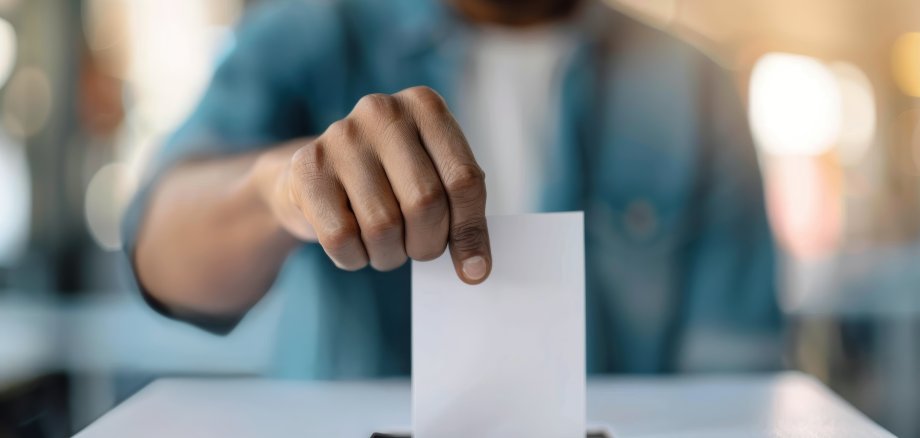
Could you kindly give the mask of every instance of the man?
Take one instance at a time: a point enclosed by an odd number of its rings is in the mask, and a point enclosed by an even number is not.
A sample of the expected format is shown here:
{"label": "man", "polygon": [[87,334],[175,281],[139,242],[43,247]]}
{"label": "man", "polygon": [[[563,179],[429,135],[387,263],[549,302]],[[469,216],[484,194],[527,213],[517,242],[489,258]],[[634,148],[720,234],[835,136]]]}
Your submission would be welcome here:
{"label": "man", "polygon": [[589,372],[669,372],[699,370],[768,368],[778,365],[780,319],[774,294],[774,257],[756,160],[738,100],[726,75],[700,54],[660,32],[631,21],[593,0],[457,0],[337,1],[299,0],[272,5],[245,19],[232,52],[223,60],[197,110],[161,151],[126,221],[127,248],[145,297],[158,311],[217,332],[228,332],[270,288],[285,295],[277,370],[280,375],[317,378],[345,378],[409,373],[409,259],[430,260],[449,248],[458,276],[472,286],[486,280],[492,268],[486,214],[585,210]]}

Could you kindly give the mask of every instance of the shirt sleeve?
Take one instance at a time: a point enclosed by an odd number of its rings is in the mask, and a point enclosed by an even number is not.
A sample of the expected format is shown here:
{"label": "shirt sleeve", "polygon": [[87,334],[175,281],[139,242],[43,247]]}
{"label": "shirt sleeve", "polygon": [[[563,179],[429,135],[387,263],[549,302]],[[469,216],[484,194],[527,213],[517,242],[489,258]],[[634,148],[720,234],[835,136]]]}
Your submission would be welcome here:
{"label": "shirt sleeve", "polygon": [[768,220],[762,178],[745,111],[731,78],[726,72],[712,64],[706,73],[701,91],[702,110],[708,120],[703,140],[702,176],[697,192],[697,207],[694,215],[693,236],[683,257],[687,268],[684,285],[686,300],[684,337],[677,367],[685,371],[709,371],[721,369],[775,369],[781,366],[782,319],[777,300],[776,249]]}
{"label": "shirt sleeve", "polygon": [[[123,246],[133,271],[137,236],[144,219],[148,201],[160,178],[174,166],[188,160],[205,157],[230,155],[254,151],[290,139],[314,134],[320,129],[314,116],[328,110],[326,103],[332,99],[343,78],[341,25],[338,14],[330,2],[291,1],[272,4],[255,10],[244,18],[236,33],[232,46],[220,62],[198,105],[184,123],[174,132],[154,155],[146,168],[139,188],[127,210],[122,224]],[[151,307],[161,314],[186,321],[216,333],[228,333],[243,317],[214,318],[203,315],[177,314],[152,298],[138,281],[135,270],[131,276],[141,294]]]}

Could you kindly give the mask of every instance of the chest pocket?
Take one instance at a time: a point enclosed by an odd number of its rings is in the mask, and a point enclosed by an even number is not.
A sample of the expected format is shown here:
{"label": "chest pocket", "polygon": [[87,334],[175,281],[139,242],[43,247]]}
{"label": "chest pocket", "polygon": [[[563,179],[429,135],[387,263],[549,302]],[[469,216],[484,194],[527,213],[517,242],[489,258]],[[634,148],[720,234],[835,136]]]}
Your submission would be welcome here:
{"label": "chest pocket", "polygon": [[588,206],[594,219],[601,221],[620,244],[637,251],[666,251],[676,249],[684,238],[692,214],[693,200],[698,183],[698,157],[696,127],[686,116],[657,113],[651,114],[638,126],[627,121],[617,121],[603,125],[604,132],[589,161],[591,181],[588,193]]}

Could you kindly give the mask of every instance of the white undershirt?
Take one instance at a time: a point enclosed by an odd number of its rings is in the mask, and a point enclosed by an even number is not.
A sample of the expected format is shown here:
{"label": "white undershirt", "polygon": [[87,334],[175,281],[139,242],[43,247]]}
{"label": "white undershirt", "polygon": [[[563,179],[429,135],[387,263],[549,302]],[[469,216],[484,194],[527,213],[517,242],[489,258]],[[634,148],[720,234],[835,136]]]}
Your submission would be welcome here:
{"label": "white undershirt", "polygon": [[559,88],[561,68],[574,46],[571,38],[563,29],[555,27],[521,30],[487,27],[480,27],[473,32],[465,71],[460,80],[457,98],[458,118],[479,164],[486,174],[487,200],[486,214],[512,214],[533,212],[538,209],[550,139],[556,124],[556,99]]}

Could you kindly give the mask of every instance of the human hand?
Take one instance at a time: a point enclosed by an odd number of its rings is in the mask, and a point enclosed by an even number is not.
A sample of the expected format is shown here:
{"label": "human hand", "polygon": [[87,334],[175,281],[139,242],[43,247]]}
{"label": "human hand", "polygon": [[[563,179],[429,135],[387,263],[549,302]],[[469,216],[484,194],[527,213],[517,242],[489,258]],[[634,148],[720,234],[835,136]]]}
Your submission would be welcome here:
{"label": "human hand", "polygon": [[348,116],[334,123],[320,136],[297,147],[273,185],[269,202],[276,217],[287,231],[303,240],[317,240],[338,267],[348,270],[358,270],[369,264],[375,269],[385,271],[400,267],[407,259],[430,260],[442,254],[448,243],[457,274],[464,282],[475,284],[484,281],[491,269],[491,255],[485,213],[486,192],[483,173],[476,162],[460,128],[441,97],[428,87],[413,87],[392,95],[374,94],[363,97]]}

